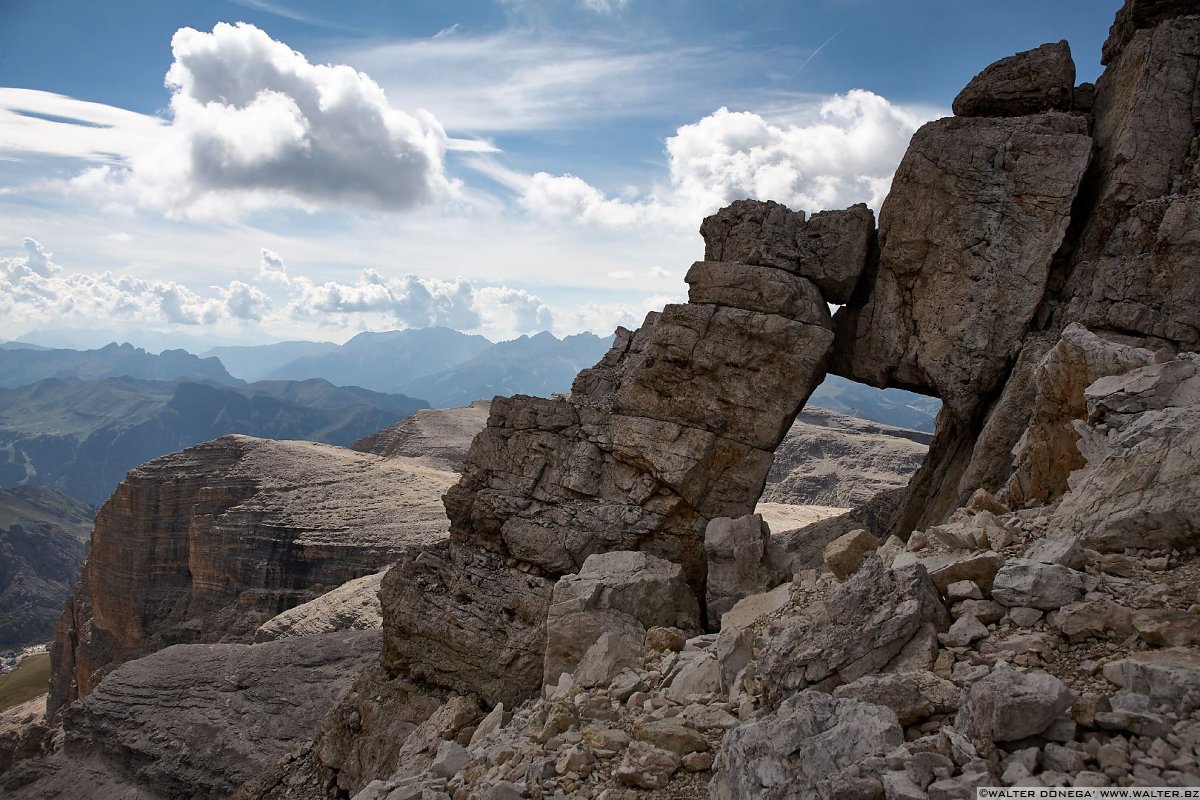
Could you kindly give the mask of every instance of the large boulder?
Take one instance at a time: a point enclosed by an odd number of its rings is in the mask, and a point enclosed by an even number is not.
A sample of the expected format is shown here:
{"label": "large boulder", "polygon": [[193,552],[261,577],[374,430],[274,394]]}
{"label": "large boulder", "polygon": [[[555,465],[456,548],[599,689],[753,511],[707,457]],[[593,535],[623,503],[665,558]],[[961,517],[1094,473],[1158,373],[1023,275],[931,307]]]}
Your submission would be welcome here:
{"label": "large boulder", "polygon": [[392,672],[403,672],[435,686],[468,694],[477,693],[489,703],[515,704],[539,690],[546,639],[545,626],[553,582],[507,566],[498,555],[470,546],[451,542],[398,563],[385,576],[380,594],[384,620],[382,664]]}
{"label": "large boulder", "polygon": [[1020,740],[1043,732],[1062,714],[1070,708],[1075,698],[1071,690],[1057,678],[1045,672],[1021,672],[1008,666],[997,666],[988,676],[971,685],[957,716],[956,727],[979,740],[1001,742]]}
{"label": "large boulder", "polygon": [[[740,800],[745,797],[771,800],[798,797],[880,796],[879,773],[883,771],[883,757],[904,742],[903,731],[892,709],[811,690],[792,695],[772,714],[755,718],[726,733],[714,769],[709,796],[718,800]],[[860,789],[874,786],[874,792]]]}
{"label": "large boulder", "polygon": [[739,200],[705,219],[701,226],[707,260],[770,266],[803,276],[813,281],[830,302],[842,304],[849,299],[868,256],[874,234],[874,216],[865,204],[858,204],[846,210],[819,212],[806,221],[804,211],[795,212],[773,201]]}
{"label": "large boulder", "polygon": [[864,293],[837,314],[838,341],[832,368],[839,375],[881,386],[900,386],[935,392],[943,399],[944,413],[960,420],[971,420],[1008,371],[1013,343],[1021,339],[1042,300],[1053,259],[1067,231],[1073,201],[1091,156],[1092,142],[1084,119],[1057,112],[1016,118],[946,118],[926,124],[914,136],[893,180],[893,187],[882,207],[879,225],[879,264]]}
{"label": "large boulder", "polygon": [[613,634],[641,647],[647,630],[653,627],[672,627],[693,631],[699,627],[699,605],[684,579],[681,566],[641,552],[619,551],[590,556],[578,574],[564,576],[554,585],[546,621],[546,645],[543,669],[543,683],[555,685],[563,673],[572,673],[592,647],[606,635]]}
{"label": "large boulder", "polygon": [[758,642],[758,672],[765,692],[774,703],[794,692],[816,685],[828,690],[884,668],[928,622],[941,631],[949,625],[949,616],[934,585],[922,565],[915,565],[895,570],[887,569],[877,555],[869,555],[857,572],[826,596],[798,606],[796,611],[771,622]]}
{"label": "large boulder", "polygon": [[1127,548],[1182,548],[1195,545],[1200,534],[1200,507],[1193,501],[1200,491],[1200,355],[1184,354],[1177,358],[1097,381],[1087,390],[1090,424],[1082,427],[1080,447],[1087,464],[1071,476],[1070,489],[1052,518],[1053,525],[1080,533],[1085,546],[1104,552],[1121,552]]}
{"label": "large boulder", "polygon": [[790,577],[786,565],[789,560],[780,548],[771,541],[771,531],[761,515],[755,514],[735,519],[720,517],[709,522],[705,532],[705,549],[708,567],[706,600],[708,625],[714,629],[719,623],[722,615],[745,597],[767,591]]}
{"label": "large boulder", "polygon": [[1004,58],[990,65],[972,79],[953,101],[952,108],[955,115],[973,117],[1002,116],[1022,116],[1052,110],[1066,111],[1071,109],[1075,82],[1075,67],[1068,44],[1065,40],[1051,43]]}

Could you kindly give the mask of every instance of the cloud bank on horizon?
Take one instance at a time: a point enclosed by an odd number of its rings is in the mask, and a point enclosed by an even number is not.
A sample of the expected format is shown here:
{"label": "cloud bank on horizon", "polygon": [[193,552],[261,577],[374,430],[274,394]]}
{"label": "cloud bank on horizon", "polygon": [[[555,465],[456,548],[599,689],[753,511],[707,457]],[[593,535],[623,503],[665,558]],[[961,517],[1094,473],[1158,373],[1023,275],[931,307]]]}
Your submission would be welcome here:
{"label": "cloud bank on horizon", "polygon": [[[444,237],[448,254],[468,245],[486,252],[497,235],[543,237],[576,231],[580,250],[623,236],[677,243],[691,236],[703,216],[740,197],[772,199],[810,211],[865,202],[878,209],[913,130],[935,114],[859,89],[789,105],[776,113],[718,108],[663,137],[662,168],[649,170],[646,182],[607,190],[571,172],[521,168],[479,131],[453,138],[431,110],[397,107],[373,77],[348,65],[318,64],[253,25],[219,23],[209,33],[181,27],[172,38],[169,114],[152,116],[36,90],[0,88],[0,157],[15,161],[46,159],[75,166],[67,177],[34,180],[1,191],[111,219],[114,229],[104,239],[115,261],[138,244],[120,226],[209,226],[214,239],[233,228],[243,242],[252,239],[264,215],[298,212],[311,218],[344,220],[359,212],[377,230],[419,213],[424,224],[465,232],[466,240]],[[665,270],[661,250],[632,265],[625,255],[592,261],[575,276],[576,293],[556,290],[552,302],[519,285],[535,283],[537,270],[562,271],[557,265],[532,266],[516,281],[502,265],[500,274],[422,274],[359,265],[353,276],[291,275],[280,257],[265,247],[255,269],[221,254],[233,279],[214,282],[160,263],[164,278],[129,271],[57,266],[30,231],[14,231],[10,220],[8,239],[23,238],[23,254],[0,249],[0,339],[51,322],[123,319],[162,326],[211,326],[274,337],[319,332],[444,325],[500,338],[547,329],[562,334],[588,329],[607,335],[616,324],[637,325],[646,311],[681,295],[682,257]],[[641,295],[598,302],[587,287],[634,281]],[[419,45],[463,48],[462,35],[453,29]],[[619,14],[626,1],[588,0],[596,14]],[[510,244],[509,261],[521,261],[520,244]],[[303,220],[293,233],[304,250]],[[542,278],[570,287],[570,277]]]}

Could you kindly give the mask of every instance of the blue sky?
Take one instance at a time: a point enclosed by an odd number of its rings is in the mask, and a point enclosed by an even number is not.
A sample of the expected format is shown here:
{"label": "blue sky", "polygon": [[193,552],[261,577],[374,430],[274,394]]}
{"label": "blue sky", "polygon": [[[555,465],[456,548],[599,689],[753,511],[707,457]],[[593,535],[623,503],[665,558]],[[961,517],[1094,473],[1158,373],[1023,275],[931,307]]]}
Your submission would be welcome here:
{"label": "blue sky", "polygon": [[317,3],[294,0],[91,2],[1,0],[0,25],[0,339],[57,327],[186,334],[201,340],[263,342],[295,337],[343,340],[360,331],[442,323],[500,338],[548,328],[559,334],[637,324],[646,311],[684,295],[683,273],[703,249],[696,231],[703,216],[737,197],[755,196],[811,211],[863,201],[878,207],[909,136],[921,123],[947,113],[953,96],[981,67],[1013,52],[1065,37],[1072,45],[1079,81],[1096,79],[1099,49],[1119,0],[989,2],[985,0],[844,0],[713,2],[614,0]]}

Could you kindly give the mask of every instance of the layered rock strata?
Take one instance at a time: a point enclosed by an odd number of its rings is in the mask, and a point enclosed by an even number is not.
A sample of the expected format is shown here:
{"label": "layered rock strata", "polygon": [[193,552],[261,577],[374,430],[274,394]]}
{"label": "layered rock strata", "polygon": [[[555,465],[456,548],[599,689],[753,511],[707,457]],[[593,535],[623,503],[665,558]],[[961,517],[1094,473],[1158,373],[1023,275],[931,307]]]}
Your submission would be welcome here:
{"label": "layered rock strata", "polygon": [[252,642],[256,628],[278,613],[397,560],[412,548],[427,546],[445,537],[445,523],[437,498],[452,481],[452,474],[405,462],[307,442],[277,442],[232,435],[158,459],[132,471],[97,516],[91,551],[79,584],[60,619],[53,652],[51,712],[92,691],[104,675],[120,664],[177,642]]}

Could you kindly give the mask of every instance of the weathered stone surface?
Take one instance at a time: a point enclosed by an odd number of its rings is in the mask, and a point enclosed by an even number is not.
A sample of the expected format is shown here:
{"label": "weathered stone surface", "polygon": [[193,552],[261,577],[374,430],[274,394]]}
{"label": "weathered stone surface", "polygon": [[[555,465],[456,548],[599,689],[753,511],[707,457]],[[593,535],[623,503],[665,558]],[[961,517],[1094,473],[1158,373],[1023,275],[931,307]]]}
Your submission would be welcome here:
{"label": "weathered stone surface", "polygon": [[[785,434],[797,410],[821,378],[832,335],[827,307],[805,301],[784,315],[764,297],[768,312],[708,304],[670,305],[633,334],[618,332],[613,349],[597,366],[580,374],[570,399],[500,398],[494,401],[488,426],[473,442],[460,483],[445,495],[453,534],[502,552],[554,575],[575,571],[592,552],[636,548],[684,564],[690,582],[699,590],[703,584],[704,565],[702,533],[710,518],[751,514],[771,465],[771,452]],[[805,286],[804,279],[790,278],[795,286]]]}
{"label": "weathered stone surface", "polygon": [[1196,192],[1193,143],[1197,110],[1195,53],[1200,49],[1200,19],[1195,16],[1170,20],[1133,34],[1097,83],[1093,133],[1098,148],[1094,179],[1096,189],[1072,272],[1064,293],[1069,298],[1068,317],[1092,328],[1159,337],[1193,349],[1200,341],[1200,287],[1187,277],[1197,257],[1197,244],[1193,235],[1200,210],[1200,196]]}
{"label": "weathered stone surface", "polygon": [[1131,618],[1132,625],[1141,639],[1152,646],[1163,647],[1177,647],[1197,644],[1200,639],[1200,617],[1195,614],[1175,609],[1143,609],[1132,612]]}
{"label": "weathered stone surface", "polygon": [[[928,449],[929,434],[835,413],[809,405],[798,414],[788,433],[777,448],[762,497],[763,502],[857,508],[869,502],[882,492],[903,487],[920,465]],[[784,529],[772,525],[776,532]]]}
{"label": "weathered stone surface", "polygon": [[46,695],[44,694],[0,712],[0,775],[18,762],[40,754],[49,741],[50,730],[45,720],[46,708]]}
{"label": "weathered stone surface", "polygon": [[1200,505],[1193,501],[1200,493],[1200,357],[1188,353],[1168,362],[1143,367],[1125,374],[1097,381],[1088,391],[1090,425],[1081,429],[1080,447],[1087,465],[1071,476],[1070,490],[1053,516],[1053,525],[1082,534],[1082,545],[1104,552],[1120,552],[1129,547],[1144,548],[1185,547],[1195,543],[1200,532]]}
{"label": "weathered stone surface", "polygon": [[1195,15],[1195,5],[1188,0],[1128,0],[1118,11],[1102,49],[1102,64],[1110,64],[1121,55],[1121,51],[1138,30],[1155,27],[1161,22],[1175,17]]}
{"label": "weathered stone surface", "polygon": [[1057,564],[1050,564],[1024,559],[1011,559],[996,574],[992,589],[992,597],[996,602],[1009,607],[1029,607],[1045,610],[1057,609],[1074,602],[1082,597],[1084,590],[1084,574]]}
{"label": "weathered stone surface", "polygon": [[418,465],[308,442],[280,442],[230,435],[150,462],[132,471],[97,516],[92,546],[80,584],[59,621],[52,657],[51,712],[90,691],[107,672],[119,664],[174,643],[252,640],[256,627],[282,611],[393,562],[408,549],[433,543],[445,537],[446,523],[437,500],[454,479],[452,474]]}
{"label": "weathered stone surface", "polygon": [[776,314],[802,321],[821,319],[828,309],[820,291],[811,281],[776,268],[718,261],[700,261],[694,263],[685,276],[685,281],[689,286],[689,304],[707,304],[769,314]]}
{"label": "weathered stone surface", "polygon": [[874,214],[862,203],[845,210],[819,212],[806,221],[804,212],[793,212],[777,203],[741,199],[704,220],[700,229],[706,243],[705,258],[711,261],[735,262],[773,267],[800,275],[812,281],[830,303],[843,303],[848,300],[867,261],[874,235]]}
{"label": "weathered stone surface", "polygon": [[949,647],[967,647],[976,641],[987,637],[989,632],[986,626],[972,614],[968,613],[960,616],[943,636],[944,643]]}
{"label": "weathered stone surface", "polygon": [[458,471],[464,462],[471,442],[477,433],[485,427],[491,404],[490,399],[480,399],[465,407],[419,409],[407,418],[354,443],[352,449],[387,457],[398,456],[406,457],[425,465],[449,471]]}
{"label": "weathered stone surface", "polygon": [[638,635],[631,637],[610,630],[602,633],[596,641],[587,649],[575,670],[574,679],[576,684],[585,688],[610,685],[611,681],[626,668],[640,666],[644,649],[643,644],[644,636]]}
{"label": "weathered stone surface", "polygon": [[1087,555],[1084,549],[1080,544],[1077,536],[1069,535],[1053,535],[1037,540],[1026,549],[1023,555],[1023,559],[1050,564],[1058,564],[1074,570],[1082,570],[1087,562]]}
{"label": "weathered stone surface", "polygon": [[590,556],[578,574],[564,576],[554,585],[546,620],[546,644],[542,683],[549,685],[557,684],[560,674],[574,672],[582,657],[605,632],[614,632],[641,647],[647,629],[657,626],[694,630],[699,626],[699,608],[684,578],[681,566],[641,552],[617,551]]}
{"label": "weathered stone surface", "polygon": [[1074,695],[1060,680],[1045,672],[1021,672],[1006,666],[998,666],[985,678],[973,684],[966,694],[965,701],[958,714],[956,727],[979,739],[1000,742],[1013,741],[1041,733],[1073,703]]}
{"label": "weathered stone surface", "polygon": [[845,534],[827,544],[823,552],[823,560],[826,567],[840,580],[845,580],[858,568],[866,554],[876,549],[880,541],[862,529]]}
{"label": "weathered stone surface", "polygon": [[445,737],[453,737],[479,717],[478,704],[472,699],[454,696],[446,697],[401,676],[393,676],[378,668],[371,668],[361,674],[343,699],[319,725],[308,759],[285,760],[240,791],[237,800],[274,800],[288,797],[287,787],[297,785],[296,762],[307,760],[317,775],[317,786],[331,780],[340,789],[352,794],[374,779],[418,772],[428,766],[439,742]]}
{"label": "weathered stone surface", "polygon": [[895,712],[901,725],[911,725],[933,714],[942,714],[957,710],[962,694],[961,688],[929,671],[909,671],[892,674],[866,675],[851,683],[838,687],[833,694],[839,698],[851,698],[865,703],[886,706]]}
{"label": "weathered stone surface", "polygon": [[633,734],[636,740],[646,742],[654,746],[674,753],[682,757],[692,752],[708,750],[708,743],[699,732],[678,718],[657,719],[635,724]]}
{"label": "weathered stone surface", "polygon": [[[310,736],[320,720],[344,695],[358,674],[378,657],[379,632],[353,630],[258,644],[176,645],[124,664],[111,672],[85,699],[63,711],[66,737],[62,750],[49,758],[55,768],[46,778],[24,786],[9,796],[20,798],[69,797],[87,800],[111,797],[109,781],[130,784],[149,797],[228,798],[243,781],[255,776]],[[79,782],[95,769],[111,777],[97,784]]]}
{"label": "weathered stone surface", "polygon": [[661,788],[667,784],[671,776],[680,767],[680,757],[674,753],[654,746],[646,742],[639,741],[631,744],[626,750],[622,763],[614,772],[614,778],[619,783],[649,789]]}
{"label": "weathered stone surface", "polygon": [[1056,43],[1051,43],[1004,58],[990,65],[972,79],[953,101],[952,108],[955,115],[973,117],[1000,116],[1023,116],[1051,110],[1065,111],[1071,109],[1075,78],[1075,68],[1068,43],[1064,40]]}
{"label": "weathered stone surface", "polygon": [[744,597],[766,591],[788,579],[787,560],[781,549],[771,541],[771,531],[760,514],[735,519],[720,517],[711,520],[706,528],[704,545],[707,561],[707,587],[706,602],[709,627],[714,629],[720,622],[721,616]]}
{"label": "weathered stone surface", "polygon": [[1074,322],[1064,330],[1059,341],[1038,364],[1033,374],[1036,396],[1030,422],[1017,446],[1013,473],[1006,486],[1007,497],[1016,507],[1045,504],[1057,499],[1067,490],[1067,479],[1072,471],[1083,466],[1084,461],[1077,447],[1079,436],[1074,427],[1074,422],[1087,418],[1084,390],[1100,377],[1120,374],[1153,361],[1153,351],[1111,341],[1096,335]]}
{"label": "weathered stone surface", "polygon": [[1004,557],[991,550],[976,551],[966,550],[952,550],[944,552],[935,552],[927,555],[920,552],[908,552],[898,555],[891,565],[895,568],[908,567],[919,563],[925,568],[934,584],[940,591],[945,592],[951,583],[963,580],[973,581],[985,592],[990,592],[997,572],[1005,563]]}
{"label": "weathered stone surface", "polygon": [[507,567],[497,555],[465,545],[453,543],[427,550],[398,564],[385,575],[380,595],[384,617],[383,666],[394,671],[402,670],[433,685],[466,693],[477,693],[489,703],[516,703],[540,689],[546,637],[545,624],[553,584],[547,580]]}
{"label": "weathered stone surface", "polygon": [[382,628],[382,610],[378,596],[385,570],[350,581],[315,599],[285,611],[259,626],[254,635],[255,643],[296,636],[347,630],[366,630]]}
{"label": "weathered stone surface", "polygon": [[1106,678],[1131,694],[1146,696],[1155,704],[1169,708],[1179,714],[1189,714],[1200,705],[1200,653],[1190,648],[1171,648],[1173,649],[1135,653],[1123,659],[1106,664],[1103,673]]}
{"label": "weathered stone surface", "polygon": [[1091,142],[1084,119],[1054,113],[1018,118],[950,118],[928,123],[915,134],[883,206],[879,225],[880,261],[865,298],[853,301],[837,315],[838,342],[831,371],[880,386],[901,386],[936,392],[944,402],[943,414],[969,421],[1007,372],[1013,345],[1025,332],[1043,296],[1051,262],[1066,233],[1072,203],[1090,158]]}
{"label": "weathered stone surface", "polygon": [[1111,633],[1123,638],[1134,632],[1131,611],[1110,601],[1098,600],[1089,600],[1073,603],[1063,607],[1052,616],[1052,623],[1072,643],[1084,641],[1090,638],[1098,638]]}
{"label": "weathered stone surface", "polygon": [[775,700],[812,685],[832,687],[880,670],[910,641],[924,623],[932,623],[941,631],[949,625],[948,614],[925,570],[920,565],[889,571],[876,556],[869,556],[855,574],[838,586],[823,602],[811,603],[771,623],[759,643],[759,675],[767,695]]}
{"label": "weathered stone surface", "polygon": [[[720,800],[738,800],[751,797],[775,800],[791,797],[833,797],[839,785],[879,770],[883,756],[903,742],[903,733],[894,712],[884,707],[810,690],[791,696],[772,714],[749,721],[727,733],[714,766],[715,773],[710,785],[710,797]],[[878,760],[872,771],[872,759]]]}

